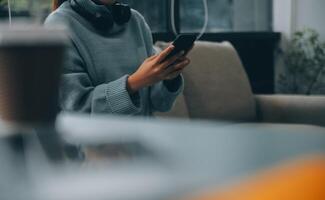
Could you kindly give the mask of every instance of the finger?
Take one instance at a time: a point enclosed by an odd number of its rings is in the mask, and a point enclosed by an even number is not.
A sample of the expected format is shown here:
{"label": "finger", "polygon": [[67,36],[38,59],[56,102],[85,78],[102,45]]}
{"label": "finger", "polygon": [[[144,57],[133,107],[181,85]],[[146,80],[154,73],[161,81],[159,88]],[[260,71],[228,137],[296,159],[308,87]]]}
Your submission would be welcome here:
{"label": "finger", "polygon": [[182,69],[190,64],[190,60],[187,58],[182,61],[170,67],[172,71],[173,70],[175,71]]}
{"label": "finger", "polygon": [[168,75],[176,71],[183,70],[190,62],[190,60],[189,59],[185,59],[185,60],[169,67],[169,69],[168,67],[164,73],[165,76],[170,76]]}
{"label": "finger", "polygon": [[155,57],[156,59],[158,55],[157,54],[152,56],[146,59],[149,61],[151,61],[155,59]]}
{"label": "finger", "polygon": [[148,58],[151,60],[152,60],[158,57],[159,54],[156,54],[150,57]]}
{"label": "finger", "polygon": [[167,60],[161,64],[162,66],[162,68],[166,68],[173,64],[178,60],[183,57],[184,52],[183,51],[178,54]]}
{"label": "finger", "polygon": [[170,46],[160,53],[157,57],[157,62],[159,63],[163,61],[172,51],[175,47],[172,45]]}
{"label": "finger", "polygon": [[187,60],[188,58],[184,56],[181,57],[177,60],[175,64],[176,64],[183,61]]}
{"label": "finger", "polygon": [[174,79],[179,76],[182,72],[184,70],[177,70],[179,71],[175,71],[167,76],[166,75],[166,80],[170,80]]}

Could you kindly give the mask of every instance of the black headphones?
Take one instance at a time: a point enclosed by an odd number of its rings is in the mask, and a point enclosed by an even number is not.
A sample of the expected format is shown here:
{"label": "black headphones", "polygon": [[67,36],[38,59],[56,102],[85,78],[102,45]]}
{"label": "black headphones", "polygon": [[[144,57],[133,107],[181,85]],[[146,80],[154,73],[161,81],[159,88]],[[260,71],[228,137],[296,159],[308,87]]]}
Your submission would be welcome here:
{"label": "black headphones", "polygon": [[130,21],[131,15],[131,8],[126,4],[121,3],[117,2],[110,6],[103,5],[99,0],[70,0],[70,3],[73,10],[86,19],[91,22],[96,29],[103,31],[110,30],[114,25],[114,23],[121,25],[125,24]]}

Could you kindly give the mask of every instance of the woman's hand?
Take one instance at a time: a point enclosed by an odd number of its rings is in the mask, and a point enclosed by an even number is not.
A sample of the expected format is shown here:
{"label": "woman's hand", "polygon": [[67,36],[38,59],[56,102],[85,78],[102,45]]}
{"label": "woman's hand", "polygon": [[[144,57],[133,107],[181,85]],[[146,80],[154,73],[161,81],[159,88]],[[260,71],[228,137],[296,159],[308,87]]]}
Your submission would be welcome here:
{"label": "woman's hand", "polygon": [[141,89],[141,88],[150,86],[164,80],[170,80],[176,78],[182,71],[190,62],[189,59],[184,56],[184,52],[179,53],[179,54],[174,56],[167,60],[164,60],[174,48],[174,46],[170,46],[160,53],[160,54],[150,57],[144,61],[137,71],[128,78],[128,89],[130,93],[133,93]]}
{"label": "woman's hand", "polygon": [[168,70],[168,74],[164,80],[172,80],[179,76],[181,74],[185,67],[189,65],[190,64],[190,60],[186,57],[184,56],[180,58],[173,64],[174,65],[169,66],[167,70]]}

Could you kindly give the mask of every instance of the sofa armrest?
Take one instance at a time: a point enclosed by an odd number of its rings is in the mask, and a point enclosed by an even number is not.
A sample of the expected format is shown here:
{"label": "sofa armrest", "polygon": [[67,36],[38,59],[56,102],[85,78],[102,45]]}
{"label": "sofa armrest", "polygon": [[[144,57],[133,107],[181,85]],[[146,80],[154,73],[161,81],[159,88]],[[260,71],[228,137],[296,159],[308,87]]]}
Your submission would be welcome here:
{"label": "sofa armrest", "polygon": [[255,96],[257,107],[257,117],[259,121],[275,123],[292,123],[309,124],[316,125],[325,126],[325,97],[319,96],[314,96],[274,95],[257,95]]}

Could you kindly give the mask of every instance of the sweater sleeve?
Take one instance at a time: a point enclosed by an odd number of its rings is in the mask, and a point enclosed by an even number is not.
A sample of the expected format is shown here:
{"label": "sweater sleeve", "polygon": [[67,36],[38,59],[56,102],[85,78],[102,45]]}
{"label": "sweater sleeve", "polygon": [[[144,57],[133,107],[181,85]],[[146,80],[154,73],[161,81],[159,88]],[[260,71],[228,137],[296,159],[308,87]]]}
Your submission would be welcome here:
{"label": "sweater sleeve", "polygon": [[139,113],[141,109],[137,101],[131,98],[127,90],[127,86],[126,86],[128,75],[126,75],[116,80],[100,85],[93,85],[89,75],[85,69],[83,61],[76,48],[74,47],[70,47],[65,63],[63,67],[63,72],[61,80],[60,93],[60,104],[62,109],[66,111],[88,112],[92,114],[97,113],[105,113],[120,114],[133,115]]}
{"label": "sweater sleeve", "polygon": [[[182,75],[181,75],[174,80],[170,81],[162,81],[150,87],[150,96],[151,108],[153,112],[157,111],[158,112],[167,112],[172,109],[172,107],[178,95],[182,93],[183,92],[184,82]],[[153,55],[157,53],[156,52],[153,46],[153,40],[150,28],[143,17],[141,15],[142,21],[142,29],[144,32],[144,36],[146,40],[148,53],[148,57]]]}

